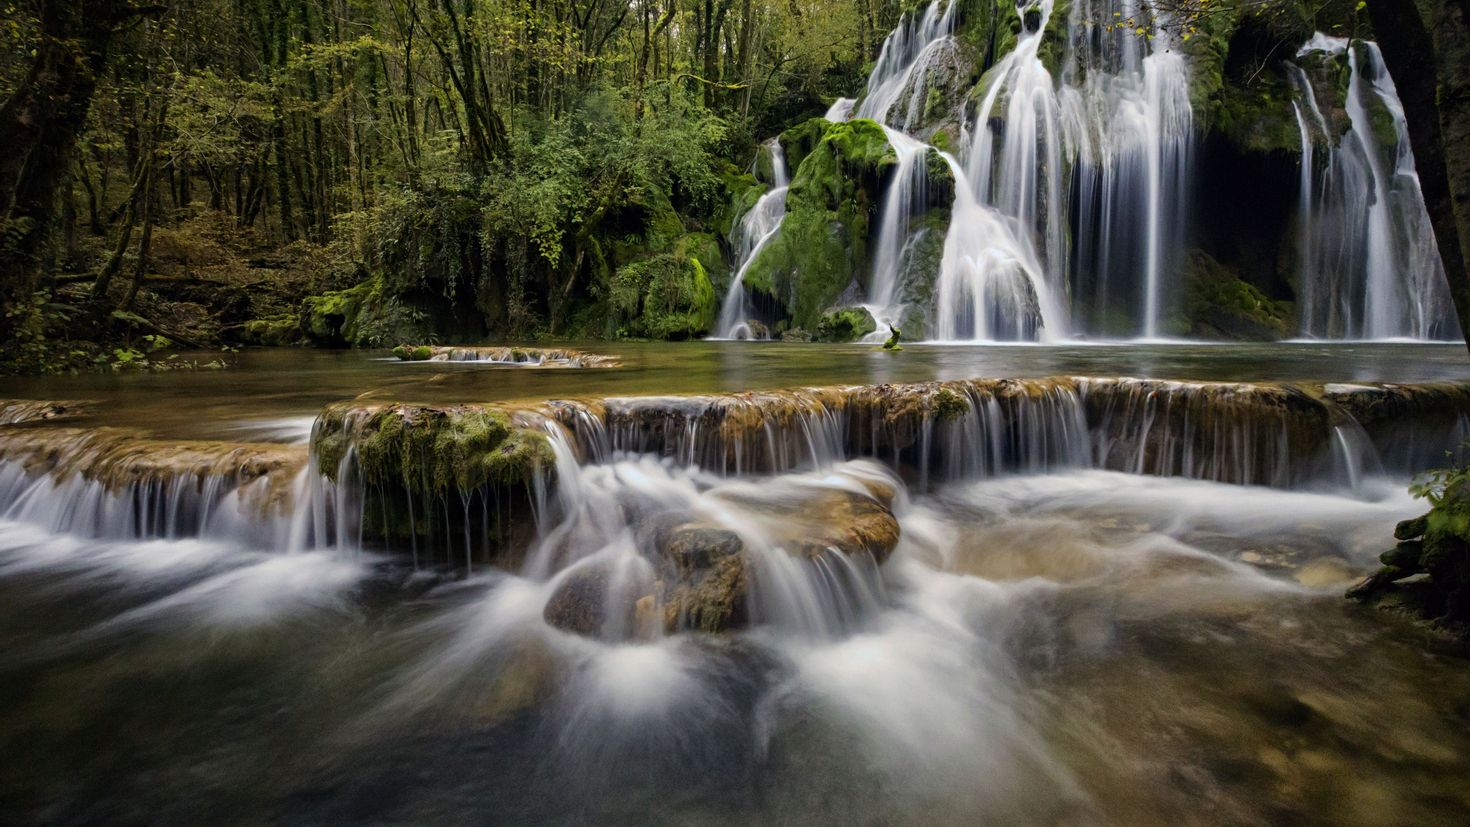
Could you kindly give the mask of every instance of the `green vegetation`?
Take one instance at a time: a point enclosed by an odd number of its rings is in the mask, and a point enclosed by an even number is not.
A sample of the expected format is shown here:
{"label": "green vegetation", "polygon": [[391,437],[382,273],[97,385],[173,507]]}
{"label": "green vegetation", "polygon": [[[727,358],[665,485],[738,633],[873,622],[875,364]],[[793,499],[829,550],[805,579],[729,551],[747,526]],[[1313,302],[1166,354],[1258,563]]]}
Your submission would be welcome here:
{"label": "green vegetation", "polygon": [[1459,465],[1427,473],[1410,488],[1414,496],[1427,500],[1431,507],[1428,514],[1398,523],[1393,533],[1398,545],[1380,556],[1381,569],[1348,592],[1347,596],[1367,602],[1387,602],[1390,606],[1407,609],[1426,619],[1454,625],[1462,634],[1470,623],[1470,466]]}

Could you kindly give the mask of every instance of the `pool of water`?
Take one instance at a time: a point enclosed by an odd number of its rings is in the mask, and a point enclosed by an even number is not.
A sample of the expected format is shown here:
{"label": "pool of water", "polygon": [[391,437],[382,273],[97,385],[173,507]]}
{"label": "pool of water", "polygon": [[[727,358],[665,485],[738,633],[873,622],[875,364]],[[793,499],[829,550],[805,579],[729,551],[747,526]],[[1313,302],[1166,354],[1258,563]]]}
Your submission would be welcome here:
{"label": "pool of water", "polygon": [[104,401],[95,423],[139,428],[160,436],[223,439],[275,438],[330,402],[360,397],[425,402],[460,402],[754,390],[837,384],[869,384],[992,377],[1037,377],[1055,375],[1125,376],[1202,381],[1366,381],[1415,382],[1470,379],[1470,357],[1461,345],[1404,343],[1173,344],[985,345],[907,345],[901,353],[886,352],[869,345],[821,345],[755,342],[631,343],[593,342],[572,345],[618,358],[621,368],[532,368],[470,363],[400,362],[385,351],[248,350],[229,356],[230,369],[31,378],[0,377],[0,398],[85,399]]}

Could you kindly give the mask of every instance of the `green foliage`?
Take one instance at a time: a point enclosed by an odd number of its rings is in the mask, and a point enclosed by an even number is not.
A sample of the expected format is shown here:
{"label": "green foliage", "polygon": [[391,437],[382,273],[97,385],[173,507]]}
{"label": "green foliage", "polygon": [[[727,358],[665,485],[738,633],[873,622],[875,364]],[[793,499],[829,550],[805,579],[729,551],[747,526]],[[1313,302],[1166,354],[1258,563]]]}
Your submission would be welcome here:
{"label": "green foliage", "polygon": [[717,311],[716,297],[706,270],[698,257],[661,254],[621,267],[614,276],[609,303],[618,317],[622,335],[660,339],[688,339],[708,332],[714,323]]}
{"label": "green foliage", "polygon": [[815,335],[815,341],[841,343],[856,341],[877,330],[877,323],[867,309],[860,307],[848,307],[830,310],[822,315],[817,324]]}
{"label": "green foliage", "polygon": [[426,315],[386,292],[382,278],[373,278],[347,289],[310,297],[303,301],[300,320],[301,328],[314,343],[331,346],[382,347],[396,341],[428,338],[430,334],[425,329]]}

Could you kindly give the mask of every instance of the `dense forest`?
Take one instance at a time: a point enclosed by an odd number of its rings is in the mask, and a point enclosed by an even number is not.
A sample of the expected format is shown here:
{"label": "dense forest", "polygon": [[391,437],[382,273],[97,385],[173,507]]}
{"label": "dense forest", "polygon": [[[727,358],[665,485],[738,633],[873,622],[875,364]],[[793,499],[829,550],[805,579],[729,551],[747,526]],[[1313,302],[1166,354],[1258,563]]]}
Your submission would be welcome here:
{"label": "dense forest", "polygon": [[[824,96],[853,91],[899,11],[895,3],[830,2],[502,2],[498,0],[210,0],[161,4],[49,1],[8,5],[0,88],[14,91],[5,109],[60,106],[35,158],[6,157],[38,181],[7,204],[6,305],[10,358],[51,363],[55,338],[95,327],[77,317],[100,313],[103,323],[199,344],[297,338],[289,328],[302,298],[325,294],[338,303],[362,299],[372,318],[345,330],[302,330],[328,342],[381,345],[426,327],[447,335],[495,330],[507,336],[613,334],[593,308],[626,301],[629,280],[657,278],[675,241],[708,245],[726,207],[728,189],[754,156],[756,137],[825,107]],[[634,260],[647,262],[642,271],[612,273]],[[33,85],[48,85],[29,103],[21,99]],[[18,171],[4,170],[8,198]]]}
{"label": "dense forest", "polygon": [[[782,327],[811,329],[869,265],[863,232],[888,182],[893,150],[856,121],[838,136],[816,121],[837,98],[860,96],[890,30],[919,11],[890,0],[531,0],[20,0],[7,4],[0,48],[0,144],[4,361],[12,370],[43,371],[143,360],[148,348],[292,344],[387,346],[410,341],[621,337],[688,338],[709,334],[736,255],[733,226],[770,182],[761,172],[761,142],[779,134],[793,169],[818,145],[831,147],[832,180],[804,179],[832,191],[830,214],[868,213],[838,241],[842,271],[820,275],[833,250],[791,233],[789,258],[765,277]],[[1453,81],[1464,27],[1457,5],[1419,8],[1400,0],[1363,3],[1183,2],[1153,19],[1088,21],[1089,29],[1149,40],[1165,24],[1192,58],[1196,129],[1229,150],[1202,152],[1215,180],[1246,176],[1270,190],[1297,138],[1283,108],[1280,61],[1315,30],[1366,37],[1379,17],[1401,16],[1384,44],[1385,61],[1410,63],[1404,106],[1420,160],[1425,199],[1451,280],[1464,278],[1455,230],[1455,153],[1436,153],[1439,117],[1454,120],[1464,95],[1434,92],[1434,70]],[[1035,7],[961,0],[951,79],[929,91],[929,107],[961,115],[934,118],[933,145],[960,141],[965,114],[993,68],[1035,20]],[[1198,271],[1231,270],[1204,294],[1251,305],[1249,318],[1217,324],[1184,319],[1181,330],[1283,332],[1290,285],[1239,238],[1258,229],[1239,225],[1201,244]],[[1205,174],[1204,210],[1237,210],[1231,194]],[[1051,65],[1064,63],[1060,5]]]}

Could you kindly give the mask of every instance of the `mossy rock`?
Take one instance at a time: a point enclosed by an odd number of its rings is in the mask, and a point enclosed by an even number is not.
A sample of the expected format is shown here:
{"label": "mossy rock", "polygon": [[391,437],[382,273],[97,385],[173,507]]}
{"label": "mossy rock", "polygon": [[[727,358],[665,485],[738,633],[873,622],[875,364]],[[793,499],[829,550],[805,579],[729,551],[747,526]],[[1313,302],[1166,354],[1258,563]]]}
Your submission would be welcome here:
{"label": "mossy rock", "polygon": [[300,319],[294,314],[282,314],[277,316],[247,321],[243,327],[243,337],[247,343],[268,346],[285,346],[294,344],[302,340],[303,336]]}
{"label": "mossy rock", "polygon": [[392,352],[400,361],[428,361],[434,354],[433,348],[427,345],[409,346],[411,345],[399,345],[394,348]]}
{"label": "mossy rock", "polygon": [[[1412,488],[1415,493],[1429,500],[1431,507],[1426,515],[1401,522],[1395,528],[1396,547],[1379,557],[1383,567],[1348,592],[1347,597],[1368,602],[1377,602],[1394,593],[1405,598],[1401,603],[1424,619],[1447,625],[1463,638],[1470,639],[1470,468],[1459,467],[1430,473]],[[1420,575],[1416,582],[1401,582]]]}
{"label": "mossy rock", "polygon": [[818,322],[814,340],[821,342],[842,343],[858,341],[864,336],[877,330],[877,322],[866,308],[860,307],[835,308],[823,314]]}
{"label": "mossy rock", "polygon": [[1195,337],[1240,340],[1271,341],[1285,338],[1293,329],[1291,305],[1287,302],[1273,301],[1253,285],[1241,279],[1203,251],[1193,250],[1187,254],[1184,269],[1184,332]]}
{"label": "mossy rock", "polygon": [[787,129],[778,136],[789,171],[799,169],[804,160],[821,142],[832,123],[820,117],[815,117]]}
{"label": "mossy rock", "polygon": [[420,340],[428,337],[430,322],[425,315],[398,297],[390,295],[380,276],[371,278],[353,287],[306,298],[302,303],[299,319],[301,329],[312,343],[324,346],[381,347],[397,342]]}
{"label": "mossy rock", "polygon": [[335,480],[342,457],[350,446],[356,448],[357,464],[363,482],[371,487],[397,487],[421,494],[441,495],[454,491],[465,493],[483,488],[527,483],[554,466],[554,454],[546,435],[538,429],[516,426],[505,412],[496,409],[464,407],[439,408],[399,404],[365,410],[345,406],[329,408],[322,416],[313,434],[313,449],[323,473]]}
{"label": "mossy rock", "polygon": [[[694,252],[701,246],[706,246],[705,255],[710,255],[707,244],[695,241],[679,252],[658,255],[623,266],[614,276],[609,304],[619,318],[620,332],[627,336],[658,339],[689,339],[708,332],[714,324],[718,310],[714,289],[704,265]],[[723,267],[723,261],[714,255],[719,267]]]}
{"label": "mossy rock", "polygon": [[825,125],[822,138],[801,161],[787,197],[787,214],[776,237],[755,257],[745,275],[745,285],[782,310],[795,326],[814,328],[824,310],[836,303],[849,286],[866,278],[869,267],[867,248],[870,226],[880,206],[881,186],[897,157],[878,123],[862,119],[836,124],[816,119]]}

